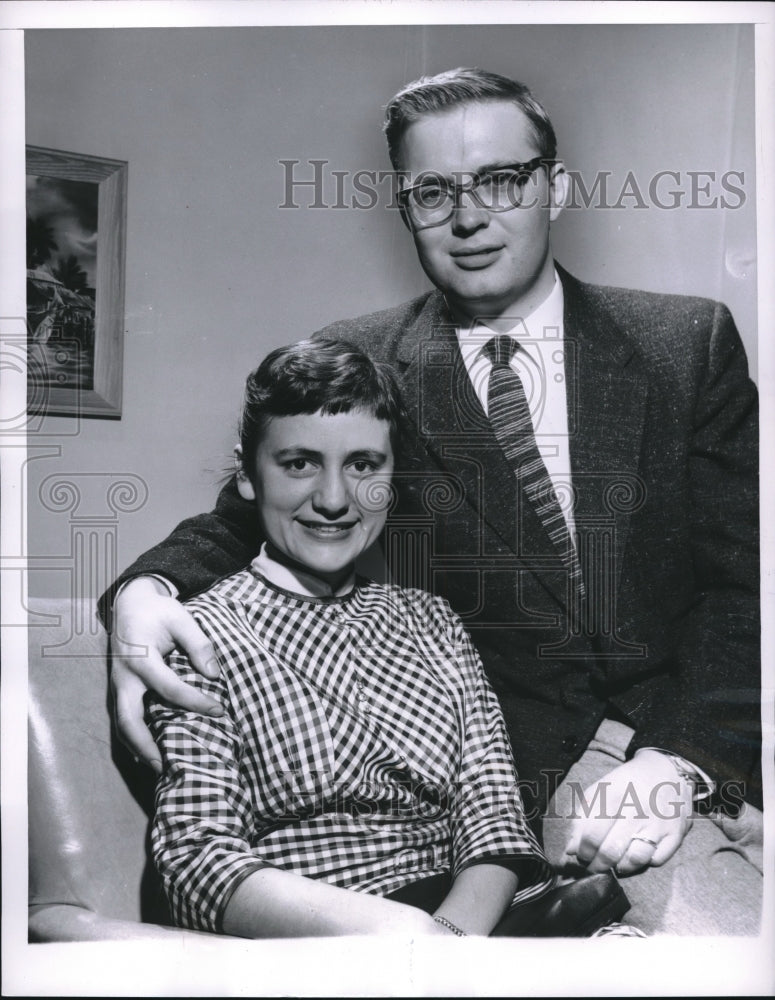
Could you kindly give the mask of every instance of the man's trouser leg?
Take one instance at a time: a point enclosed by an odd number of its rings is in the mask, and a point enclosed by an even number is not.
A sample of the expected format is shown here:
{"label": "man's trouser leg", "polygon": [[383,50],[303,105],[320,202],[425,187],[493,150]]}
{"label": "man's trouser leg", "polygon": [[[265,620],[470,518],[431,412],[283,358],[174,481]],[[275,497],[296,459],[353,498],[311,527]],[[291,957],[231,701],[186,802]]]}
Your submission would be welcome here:
{"label": "man's trouser leg", "polygon": [[[650,934],[755,935],[759,933],[762,899],[762,861],[763,817],[758,809],[745,803],[737,818],[720,815],[712,817],[695,816],[693,824],[676,853],[663,866],[647,868],[636,874],[620,878],[632,906],[624,921]],[[544,820],[544,847],[550,862],[558,864],[569,838],[574,815],[582,815],[582,802],[591,803],[591,796],[581,796],[582,792],[625,760],[625,752],[633,731],[618,723],[605,719],[587,749],[558,788]],[[616,811],[616,803],[606,802],[606,809]]]}

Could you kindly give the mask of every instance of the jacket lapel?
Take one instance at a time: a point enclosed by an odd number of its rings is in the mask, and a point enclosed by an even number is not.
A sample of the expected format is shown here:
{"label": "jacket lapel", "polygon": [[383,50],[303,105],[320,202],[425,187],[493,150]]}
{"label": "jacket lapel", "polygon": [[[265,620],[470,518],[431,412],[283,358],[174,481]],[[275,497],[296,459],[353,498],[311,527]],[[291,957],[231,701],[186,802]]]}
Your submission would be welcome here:
{"label": "jacket lapel", "polygon": [[597,536],[596,550],[600,552],[601,532],[611,539],[614,553],[611,580],[615,593],[620,579],[631,515],[645,499],[638,471],[647,401],[648,375],[644,360],[615,319],[605,307],[600,290],[589,288],[558,268],[563,285],[565,305],[564,311],[566,384],[569,388],[568,405],[572,478],[576,497],[575,512],[577,530],[582,549],[591,536]]}

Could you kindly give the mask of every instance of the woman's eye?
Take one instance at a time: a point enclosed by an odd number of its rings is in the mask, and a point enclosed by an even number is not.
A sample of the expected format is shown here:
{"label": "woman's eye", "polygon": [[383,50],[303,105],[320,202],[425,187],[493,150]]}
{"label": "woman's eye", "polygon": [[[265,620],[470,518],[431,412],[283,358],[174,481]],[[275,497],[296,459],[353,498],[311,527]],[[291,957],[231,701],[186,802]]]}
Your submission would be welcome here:
{"label": "woman's eye", "polygon": [[375,467],[373,462],[366,460],[358,460],[352,463],[351,467],[357,474],[366,474],[374,471]]}
{"label": "woman's eye", "polygon": [[310,463],[308,459],[299,457],[291,460],[285,463],[286,470],[293,472],[303,472],[308,471],[310,467]]}

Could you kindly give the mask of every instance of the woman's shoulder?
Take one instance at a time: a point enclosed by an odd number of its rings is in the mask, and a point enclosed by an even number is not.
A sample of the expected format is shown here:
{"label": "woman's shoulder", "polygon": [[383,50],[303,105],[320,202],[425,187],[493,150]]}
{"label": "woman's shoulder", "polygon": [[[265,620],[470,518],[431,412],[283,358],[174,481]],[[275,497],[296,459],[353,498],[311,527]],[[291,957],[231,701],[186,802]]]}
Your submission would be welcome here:
{"label": "woman's shoulder", "polygon": [[191,612],[236,601],[246,594],[255,577],[248,566],[241,570],[223,577],[218,580],[205,590],[186,599],[185,605]]}
{"label": "woman's shoulder", "polygon": [[445,632],[463,627],[461,621],[446,599],[419,588],[406,588],[395,584],[370,582],[361,592],[366,599],[370,598],[385,604],[391,605],[400,610],[406,619],[425,627],[432,625],[436,628],[442,628]]}
{"label": "woman's shoulder", "polygon": [[259,576],[249,567],[224,577],[217,581],[206,590],[186,600],[185,605],[200,625],[206,632],[219,631],[245,621],[248,609],[256,609],[271,600],[272,594]]}
{"label": "woman's shoulder", "polygon": [[367,579],[359,579],[359,590],[374,595],[378,595],[390,600],[399,601],[413,606],[434,607],[441,609],[446,609],[453,614],[447,600],[423,589],[404,587],[397,584],[386,582],[379,582]]}

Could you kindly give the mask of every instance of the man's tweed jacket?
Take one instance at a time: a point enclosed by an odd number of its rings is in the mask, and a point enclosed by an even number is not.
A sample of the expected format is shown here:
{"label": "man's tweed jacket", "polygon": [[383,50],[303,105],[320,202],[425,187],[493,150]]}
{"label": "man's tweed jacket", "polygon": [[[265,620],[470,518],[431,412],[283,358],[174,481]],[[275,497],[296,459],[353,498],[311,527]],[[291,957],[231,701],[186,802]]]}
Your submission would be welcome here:
{"label": "man's tweed jacket", "polygon": [[[603,715],[627,722],[637,731],[632,746],[660,746],[685,756],[723,782],[726,801],[759,801],[759,622],[757,401],[738,334],[727,308],[710,300],[586,285],[560,270],[565,299],[564,342],[575,519],[588,599],[578,620],[569,613],[563,564],[529,503],[523,499],[462,366],[453,327],[437,290],[399,307],[330,325],[320,335],[348,340],[396,369],[414,430],[409,467],[398,475],[399,499],[384,539],[389,563],[397,582],[424,586],[447,598],[469,627],[503,708],[528,806],[543,806],[548,789],[584,749]],[[117,582],[146,571],[166,575],[186,597],[245,564],[258,550],[254,507],[240,500],[233,482],[224,488],[213,513],[183,521],[167,540],[140,558]]]}

